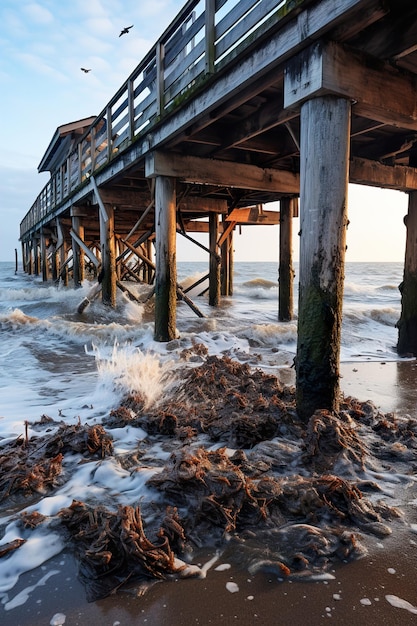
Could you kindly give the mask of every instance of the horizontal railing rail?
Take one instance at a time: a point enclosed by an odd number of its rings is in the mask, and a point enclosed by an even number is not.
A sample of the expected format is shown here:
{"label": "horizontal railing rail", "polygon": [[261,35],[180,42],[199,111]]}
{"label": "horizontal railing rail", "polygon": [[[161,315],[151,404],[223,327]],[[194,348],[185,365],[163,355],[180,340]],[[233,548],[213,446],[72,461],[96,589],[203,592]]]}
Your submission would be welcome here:
{"label": "horizontal railing rail", "polygon": [[253,44],[257,37],[265,37],[268,31],[293,10],[303,4],[304,0],[189,0],[175,19],[106,106],[83,136],[75,149],[55,172],[51,172],[51,177],[20,224],[20,235],[21,239],[51,214],[95,173],[133,143],[137,138],[145,134],[166,115],[182,105],[194,92],[199,81],[224,69]]}

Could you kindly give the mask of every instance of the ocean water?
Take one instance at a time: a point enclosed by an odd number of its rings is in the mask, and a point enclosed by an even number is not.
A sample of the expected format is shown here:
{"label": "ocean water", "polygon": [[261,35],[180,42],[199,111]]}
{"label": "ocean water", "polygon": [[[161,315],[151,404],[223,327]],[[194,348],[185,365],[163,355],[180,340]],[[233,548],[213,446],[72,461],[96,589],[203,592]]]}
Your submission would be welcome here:
{"label": "ocean water", "polygon": [[[139,370],[138,359],[143,358],[145,370],[150,360],[173,367],[176,351],[153,341],[153,303],[141,305],[130,300],[118,290],[117,310],[109,310],[101,305],[100,297],[93,301],[80,316],[77,311],[79,305],[91,292],[91,284],[87,282],[78,290],[41,282],[41,277],[31,277],[20,271],[15,274],[14,263],[0,263],[0,327],[1,333],[0,434],[4,439],[7,428],[12,436],[21,431],[23,420],[38,419],[43,412],[61,410],[79,411],[86,399],[96,393],[103,409],[113,405],[134,381],[129,382],[132,369]],[[182,341],[180,349],[191,340],[204,343],[211,354],[245,355],[251,361],[275,372],[292,364],[296,352],[297,314],[297,266],[295,267],[294,320],[286,323],[278,323],[278,270],[275,263],[235,263],[233,297],[223,298],[219,308],[209,308],[202,284],[187,293],[206,317],[200,318],[183,302],[177,303],[177,332]],[[350,263],[346,269],[341,354],[341,362],[398,360],[395,348],[398,332],[395,325],[400,315],[400,295],[398,287],[402,279],[403,263]],[[207,273],[206,264],[201,263],[178,263],[178,280],[185,289]],[[149,288],[131,283],[128,288],[139,298],[145,297]],[[146,383],[157,386],[157,379]]]}
{"label": "ocean water", "polygon": [[[177,315],[178,340],[167,344],[153,341],[153,310],[151,301],[141,304],[130,300],[119,290],[116,310],[108,310],[97,297],[80,315],[78,305],[91,293],[91,284],[86,283],[78,290],[50,284],[15,270],[13,263],[0,263],[0,450],[20,439],[41,437],[45,433],[35,425],[42,417],[66,424],[98,424],[129,394],[141,394],[147,407],[152,407],[174,391],[183,351],[201,344],[210,355],[226,356],[289,381],[291,377],[291,366],[296,352],[297,314],[297,293],[295,289],[295,319],[286,323],[278,323],[278,269],[275,263],[235,263],[234,296],[223,298],[219,309],[209,308],[203,284],[187,293],[205,316],[201,319],[183,302],[178,302]],[[1,508],[0,529],[0,548],[24,536],[25,543],[5,558],[0,558],[0,602],[4,611],[10,611],[27,601],[30,593],[13,593],[21,575],[46,563],[65,548],[64,538],[51,526],[24,532],[17,522],[18,514],[37,512],[51,519],[75,500],[99,502],[112,507],[116,503],[133,505],[150,495],[146,480],[162,471],[160,464],[149,464],[134,473],[110,460],[76,463],[71,458],[67,468],[67,480],[51,492],[41,494],[27,506],[24,501],[16,501],[12,507]],[[400,314],[400,295],[398,286],[402,279],[403,263],[350,263],[346,268],[341,355],[342,364],[401,361],[396,353],[397,331],[395,326]],[[112,430],[115,453],[122,455],[132,450],[139,441],[146,441],[146,432],[136,425]],[[179,263],[178,279],[184,289],[208,272],[205,263]],[[129,289],[140,299],[145,297],[150,287],[129,284]],[[166,460],[169,455],[155,442],[152,454]],[[190,359],[189,368],[200,364]]]}

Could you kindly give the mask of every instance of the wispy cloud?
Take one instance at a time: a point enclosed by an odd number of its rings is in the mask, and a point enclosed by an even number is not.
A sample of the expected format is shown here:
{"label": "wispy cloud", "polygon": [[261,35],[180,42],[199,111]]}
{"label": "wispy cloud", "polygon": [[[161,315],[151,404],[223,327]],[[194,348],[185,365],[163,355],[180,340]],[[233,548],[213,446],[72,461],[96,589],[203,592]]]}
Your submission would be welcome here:
{"label": "wispy cloud", "polygon": [[22,12],[35,24],[50,24],[54,22],[54,18],[51,12],[45,7],[38,3],[30,3],[23,6]]}

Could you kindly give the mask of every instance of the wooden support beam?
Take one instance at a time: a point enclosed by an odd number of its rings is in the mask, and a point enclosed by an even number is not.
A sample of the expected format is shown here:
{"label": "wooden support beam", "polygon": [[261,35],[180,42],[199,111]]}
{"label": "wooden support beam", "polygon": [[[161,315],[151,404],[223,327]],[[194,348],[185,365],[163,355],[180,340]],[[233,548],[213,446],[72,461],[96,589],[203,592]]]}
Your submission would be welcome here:
{"label": "wooden support beam", "polygon": [[176,267],[176,182],[174,178],[158,175],[155,184],[155,212],[156,246],[155,300],[155,318],[154,339],[161,342],[173,340],[176,335],[176,304],[177,290]]}
{"label": "wooden support beam", "polygon": [[40,248],[41,252],[40,255],[42,270],[42,278],[44,282],[48,281],[50,275],[47,255],[46,236],[42,231],[40,239]]}
{"label": "wooden support beam", "polygon": [[262,191],[273,191],[278,193],[299,194],[299,175],[296,173],[268,168],[262,168],[247,164],[195,157],[159,151],[155,151],[147,155],[145,165],[145,173],[146,177],[166,176],[175,177],[181,181],[189,183],[211,184],[211,185],[241,188]]}
{"label": "wooden support beam", "polygon": [[72,207],[71,211],[72,223],[72,232],[76,234],[77,238],[72,238],[73,264],[73,279],[75,288],[79,288],[84,280],[84,255],[83,250],[79,244],[79,241],[83,241],[84,235],[84,228],[82,224],[82,212],[79,211],[78,207]]}
{"label": "wooden support beam", "polygon": [[41,261],[40,242],[39,235],[33,240],[34,258],[34,275],[39,276],[41,269]]}
{"label": "wooden support beam", "polygon": [[189,212],[196,213],[200,212],[205,214],[212,212],[222,214],[226,214],[228,209],[226,200],[202,197],[186,196],[177,202],[177,208],[181,213],[185,213]]}
{"label": "wooden support beam", "polygon": [[220,301],[220,259],[217,246],[219,227],[219,218],[217,213],[210,213],[209,218],[209,246],[210,250],[209,267],[209,306],[218,306]]}
{"label": "wooden support beam", "polygon": [[128,249],[153,270],[157,269],[156,268],[155,264],[148,258],[142,252],[139,247],[135,247],[129,243],[129,242],[124,239],[120,237],[118,237],[126,246]]}
{"label": "wooden support beam", "polygon": [[70,232],[71,237],[83,250],[86,255],[95,266],[96,268],[100,266],[100,261],[96,256],[84,242],[75,231],[71,229]]}
{"label": "wooden support beam", "polygon": [[102,207],[99,213],[100,223],[101,258],[102,264],[102,276],[101,280],[102,288],[102,303],[114,308],[116,305],[116,273],[114,223],[114,210],[113,206],[102,203]]}
{"label": "wooden support beam", "polygon": [[232,127],[230,131],[219,147],[219,149],[223,150],[246,142],[260,134],[265,133],[266,131],[288,122],[298,116],[297,112],[289,110],[282,110],[282,102],[268,102],[260,107],[250,116],[244,119],[241,124]]}
{"label": "wooden support beam", "polygon": [[218,244],[221,256],[221,266],[220,270],[221,274],[221,296],[230,296],[233,292],[233,231],[236,223],[232,222],[227,223],[223,222],[223,232],[219,239]]}
{"label": "wooden support beam", "polygon": [[417,235],[417,190],[409,194],[408,213],[405,219],[406,231],[406,240],[405,259],[403,281],[400,288],[401,294],[401,317],[397,324],[399,331],[397,349],[398,353],[402,356],[417,356]]}
{"label": "wooden support beam", "polygon": [[308,420],[317,409],[338,410],[340,393],[339,382],[339,368],[345,250],[346,246],[347,200],[351,103],[346,99],[327,95],[310,99],[301,106],[300,195],[301,234],[300,241],[298,332],[296,363],[296,394],[297,412],[302,419]]}
{"label": "wooden support beam", "polygon": [[139,210],[144,207],[146,208],[149,204],[150,200],[150,193],[149,189],[138,190],[117,186],[107,186],[105,187],[100,187],[100,197],[103,202],[111,204],[118,207],[127,207],[136,208]]}
{"label": "wooden support beam", "polygon": [[284,108],[297,107],[303,102],[310,98],[326,94],[333,94],[350,99],[354,103],[355,111],[358,115],[383,123],[405,129],[417,131],[417,81],[415,76],[397,70],[390,65],[363,53],[349,49],[346,45],[320,41],[307,48],[289,61],[286,68],[284,83]]}
{"label": "wooden support beam", "polygon": [[417,168],[398,165],[393,166],[383,164],[379,162],[360,158],[354,158],[350,161],[349,174],[349,180],[351,183],[362,184],[369,186],[374,186],[408,192],[417,190]]}
{"label": "wooden support beam", "polygon": [[278,317],[279,321],[289,321],[293,319],[293,288],[294,272],[292,260],[292,228],[293,220],[294,206],[299,204],[296,198],[285,197],[281,199],[280,204],[279,254],[279,287],[278,304],[279,302]]}

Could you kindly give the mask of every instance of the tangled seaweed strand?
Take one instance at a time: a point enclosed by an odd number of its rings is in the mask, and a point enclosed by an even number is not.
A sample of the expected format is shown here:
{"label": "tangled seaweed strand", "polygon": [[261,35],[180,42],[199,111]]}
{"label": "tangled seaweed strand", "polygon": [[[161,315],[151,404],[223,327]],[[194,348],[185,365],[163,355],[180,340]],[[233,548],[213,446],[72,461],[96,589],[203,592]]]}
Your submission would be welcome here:
{"label": "tangled seaweed strand", "polygon": [[88,601],[96,600],[110,594],[130,579],[164,579],[176,570],[176,562],[168,537],[165,533],[165,526],[174,543],[173,530],[182,538],[183,534],[174,510],[167,514],[167,518],[159,531],[160,543],[154,543],[148,539],[144,531],[140,507],[120,506],[115,513],[101,506],[94,508],[75,500],[70,507],[61,510],[59,514],[62,524],[67,530],[80,560],[79,575],[85,586]]}
{"label": "tangled seaweed strand", "polygon": [[60,424],[56,432],[46,437],[33,437],[29,440],[18,439],[4,448],[0,456],[0,504],[13,495],[19,495],[26,498],[35,494],[44,494],[61,484],[64,480],[59,480],[62,470],[62,462],[65,454],[69,452],[76,452],[90,456],[102,458],[111,454],[113,450],[111,438],[101,425],[89,426]]}

